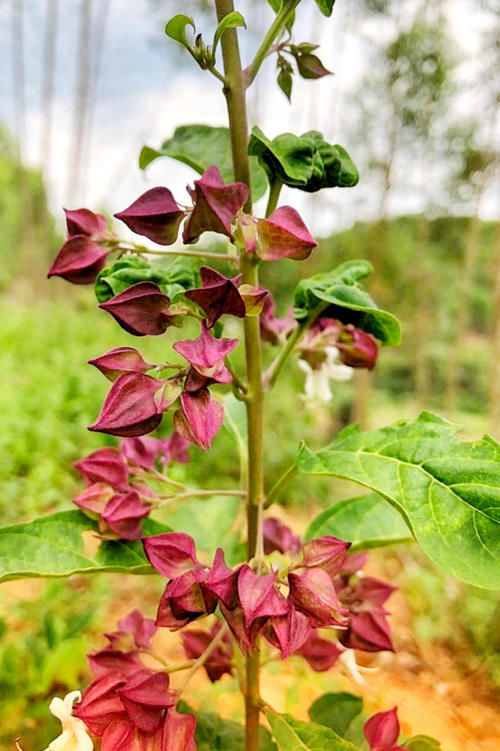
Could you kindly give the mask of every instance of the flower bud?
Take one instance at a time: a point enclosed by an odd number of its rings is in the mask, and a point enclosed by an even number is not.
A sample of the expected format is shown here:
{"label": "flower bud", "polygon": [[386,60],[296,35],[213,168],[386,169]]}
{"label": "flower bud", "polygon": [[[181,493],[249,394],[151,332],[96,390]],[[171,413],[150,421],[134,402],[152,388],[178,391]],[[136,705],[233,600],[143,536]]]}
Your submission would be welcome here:
{"label": "flower bud", "polygon": [[345,327],[340,334],[336,346],[340,353],[340,358],[344,364],[354,368],[365,368],[370,370],[374,368],[378,357],[378,346],[374,336],[359,329]]}
{"label": "flower bud", "polygon": [[204,231],[214,231],[225,235],[232,239],[232,231],[231,226],[238,212],[246,203],[249,193],[249,189],[244,183],[238,182],[228,185],[224,183],[219,170],[216,166],[210,166],[205,171],[201,178],[194,182],[194,189],[187,187],[195,205],[184,226],[183,241],[187,244],[195,242]]}
{"label": "flower bud", "polygon": [[113,488],[120,490],[128,490],[128,469],[121,455],[115,448],[109,447],[104,447],[93,452],[85,458],[77,461],[73,465],[82,475],[88,483],[105,483]]}
{"label": "flower bud", "polygon": [[128,373],[120,376],[113,384],[96,422],[90,426],[88,430],[124,437],[132,437],[146,434],[158,427],[162,418],[162,410],[157,406],[156,395],[163,386],[163,382],[142,373]]}
{"label": "flower bud", "polygon": [[211,399],[207,388],[203,388],[195,393],[182,393],[181,398],[181,409],[174,414],[174,426],[178,434],[200,447],[204,451],[208,450],[214,437],[222,426],[224,415],[224,410],[220,402]]}
{"label": "flower bud", "polygon": [[403,751],[402,747],[396,745],[400,732],[400,726],[397,714],[397,706],[388,711],[377,713],[366,722],[363,729],[364,734],[370,746],[370,751]]}
{"label": "flower bud", "polygon": [[135,233],[146,237],[159,245],[170,245],[176,241],[180,223],[185,213],[176,203],[170,190],[164,187],[156,187],[147,191],[123,211],[113,215],[122,221]]}
{"label": "flower bud", "polygon": [[211,328],[222,315],[229,314],[241,318],[245,317],[245,304],[238,290],[237,283],[239,276],[235,279],[229,279],[218,272],[208,267],[201,267],[200,272],[202,287],[187,291],[184,296],[199,305],[206,314],[206,327]]}
{"label": "flower bud", "polygon": [[64,243],[49,270],[48,277],[59,276],[74,284],[81,285],[92,284],[105,264],[106,256],[113,250],[109,248],[103,248],[85,235],[81,234],[72,237]]}
{"label": "flower bud", "polygon": [[133,347],[124,346],[115,348],[94,359],[89,360],[88,363],[94,365],[107,378],[111,381],[115,381],[119,375],[129,372],[146,372],[155,366],[144,361],[140,353]]}
{"label": "flower bud", "polygon": [[308,257],[317,244],[310,234],[297,211],[290,206],[282,206],[274,211],[269,217],[258,221],[258,232],[257,253],[260,258],[268,261],[279,260],[283,258],[291,258],[295,260],[302,260]]}
{"label": "flower bud", "polygon": [[131,635],[137,648],[151,649],[151,640],[157,630],[153,620],[145,617],[139,610],[135,609],[125,617],[119,621],[117,625],[120,631]]}
{"label": "flower bud", "polygon": [[100,304],[99,307],[111,314],[123,329],[136,336],[157,335],[163,334],[173,321],[173,316],[167,312],[170,306],[170,299],[163,293],[158,285],[152,282],[143,281],[133,285],[106,302]]}

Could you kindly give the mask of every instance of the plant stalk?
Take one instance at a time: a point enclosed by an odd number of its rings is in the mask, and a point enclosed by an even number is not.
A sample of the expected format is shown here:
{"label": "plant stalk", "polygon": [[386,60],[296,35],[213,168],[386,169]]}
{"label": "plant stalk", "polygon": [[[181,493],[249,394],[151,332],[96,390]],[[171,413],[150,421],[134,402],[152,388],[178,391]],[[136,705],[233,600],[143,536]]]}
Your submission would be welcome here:
{"label": "plant stalk", "polygon": [[250,86],[257,74],[263,62],[270,51],[273,44],[292,15],[301,0],[283,0],[282,5],[267,33],[258,49],[252,62],[244,72],[246,87]]}
{"label": "plant stalk", "polygon": [[[255,556],[259,534],[259,505],[264,494],[263,457],[263,399],[260,329],[258,317],[245,317],[244,324],[247,383],[246,405],[248,436],[248,487],[247,510],[248,560]],[[221,43],[225,80],[224,92],[228,114],[234,173],[234,179],[250,186],[250,169],[248,155],[248,133],[245,90],[236,29],[227,29],[221,39]],[[245,704],[246,711],[245,742],[246,751],[259,751],[260,676],[259,653],[256,648],[246,658],[246,681]],[[253,256],[243,251],[240,255],[240,267],[243,283],[258,287],[258,270]],[[218,22],[234,10],[233,0],[215,0],[215,4]],[[251,212],[251,198],[250,194],[244,211]]]}

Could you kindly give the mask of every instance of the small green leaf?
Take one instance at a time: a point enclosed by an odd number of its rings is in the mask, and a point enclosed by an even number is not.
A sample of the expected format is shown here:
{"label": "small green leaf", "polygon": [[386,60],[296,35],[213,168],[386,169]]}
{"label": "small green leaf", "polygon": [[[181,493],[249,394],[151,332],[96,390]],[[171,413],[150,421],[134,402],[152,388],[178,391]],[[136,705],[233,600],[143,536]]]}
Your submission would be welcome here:
{"label": "small green leaf", "polygon": [[425,411],[415,420],[402,421],[386,428],[362,433],[356,425],[342,431],[329,446],[315,454],[304,445],[299,452],[298,469],[305,474],[328,475],[357,482],[384,497],[402,514],[425,553],[450,573],[474,585],[488,589],[500,589],[500,445],[488,436],[474,443],[461,443],[456,435],[460,427]]}
{"label": "small green leaf", "polygon": [[[96,523],[77,510],[70,510],[37,519],[30,522],[0,529],[0,581],[30,577],[65,577],[77,573],[118,572],[136,574],[150,574],[154,572],[144,554],[141,542],[109,541],[101,542],[94,554],[87,552],[83,534],[95,532],[97,528]],[[146,518],[143,522],[143,531],[145,536],[171,531],[170,528]]]}
{"label": "small green leaf", "polygon": [[[180,710],[185,713],[191,713],[196,715],[197,721],[195,738],[197,746],[197,751],[245,751],[245,733],[243,725],[233,721],[224,719],[215,714],[202,712],[193,712],[185,704],[181,704]],[[267,729],[260,727],[260,751],[276,751],[276,747]]]}
{"label": "small green leaf", "polygon": [[[151,162],[158,158],[167,156],[188,165],[201,175],[211,165],[217,165],[225,182],[230,184],[234,179],[230,139],[228,128],[203,125],[187,125],[176,128],[172,137],[164,142],[159,149],[155,150],[147,146],[143,147],[139,159],[140,169],[145,169]],[[256,200],[266,193],[267,185],[266,177],[256,158],[251,160],[251,182],[253,199]]]}
{"label": "small green leaf", "polygon": [[315,0],[316,3],[322,14],[328,17],[331,16],[334,4],[335,4],[335,0]]}
{"label": "small green leaf", "polygon": [[225,16],[219,23],[214,35],[213,46],[214,53],[215,53],[218,43],[223,33],[230,28],[241,27],[246,28],[246,23],[244,17],[238,11],[233,11]]}
{"label": "small green leaf", "polygon": [[183,14],[178,14],[168,21],[165,28],[166,35],[191,50],[191,46],[186,35],[186,28],[189,24],[195,31],[195,25],[193,19]]}
{"label": "small green leaf", "polygon": [[173,301],[186,290],[196,287],[199,281],[196,259],[181,257],[165,263],[164,259],[153,261],[147,261],[144,257],[135,255],[127,255],[101,271],[95,280],[95,291],[97,299],[100,303],[105,302],[134,284],[143,281],[150,281],[158,284],[164,293]]}
{"label": "small green leaf", "polygon": [[309,715],[312,721],[318,724],[327,726],[340,736],[344,738],[346,732],[353,721],[362,712],[363,706],[363,701],[361,698],[345,692],[332,692],[325,694],[317,699],[311,706],[309,710]]}
{"label": "small green leaf", "polygon": [[279,72],[277,78],[277,82],[280,88],[283,92],[289,101],[291,101],[291,96],[293,84],[293,78],[292,73],[288,70],[282,68]]}
{"label": "small green leaf", "polygon": [[328,727],[312,722],[306,722],[298,720],[287,714],[279,714],[268,709],[265,713],[272,730],[273,736],[277,743],[279,751],[358,751],[354,745],[341,737]]}
{"label": "small green leaf", "polygon": [[412,751],[440,751],[441,747],[440,742],[430,736],[422,735],[418,735],[408,739],[404,743],[404,747]]}
{"label": "small green leaf", "polygon": [[356,184],[359,178],[358,171],[346,151],[341,146],[328,144],[319,131],[309,131],[300,136],[289,133],[282,134],[273,139],[268,139],[258,127],[253,127],[249,144],[249,154],[258,157],[260,163],[271,181],[278,180],[284,184],[309,192],[315,192],[323,188],[340,187],[350,187]]}
{"label": "small green leaf", "polygon": [[306,540],[325,535],[331,535],[352,542],[350,551],[363,550],[414,541],[412,534],[401,515],[380,496],[374,493],[347,499],[338,502],[332,507],[322,512],[311,524],[304,535]]}
{"label": "small green leaf", "polygon": [[363,260],[346,261],[331,271],[300,281],[295,290],[294,297],[294,314],[296,319],[301,320],[307,318],[310,312],[323,302],[329,303],[323,314],[337,319],[346,324],[351,324],[370,333],[383,343],[389,345],[399,345],[401,338],[401,330],[398,320],[389,313],[378,309],[368,293],[361,288],[358,282],[372,272],[372,265]]}

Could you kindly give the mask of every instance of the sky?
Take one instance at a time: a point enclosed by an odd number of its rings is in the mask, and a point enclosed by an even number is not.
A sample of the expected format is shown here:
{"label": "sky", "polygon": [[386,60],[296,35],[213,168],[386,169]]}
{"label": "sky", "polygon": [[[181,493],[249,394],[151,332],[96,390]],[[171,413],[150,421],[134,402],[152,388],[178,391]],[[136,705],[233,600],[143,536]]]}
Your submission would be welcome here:
{"label": "sky", "polygon": [[[226,125],[225,105],[217,79],[199,70],[186,52],[163,34],[166,19],[180,9],[175,0],[164,0],[159,10],[153,0],[92,0],[92,44],[100,32],[103,36],[97,88],[91,93],[92,113],[90,133],[82,158],[81,179],[77,185],[72,177],[72,135],[75,129],[75,101],[77,94],[77,42],[81,0],[59,0],[57,39],[54,50],[55,62],[54,94],[51,107],[52,137],[48,154],[41,144],[43,125],[47,110],[42,101],[43,39],[48,0],[0,0],[0,120],[20,135],[23,160],[34,167],[44,164],[52,210],[62,219],[61,207],[105,208],[112,212],[122,210],[150,186],[167,185],[181,203],[185,199],[185,185],[197,177],[192,170],[169,159],[158,160],[144,173],[139,170],[137,159],[142,144],[157,146],[180,124],[202,122],[212,125]],[[299,9],[296,30],[302,39],[320,43],[323,63],[336,74],[319,81],[296,80],[291,106],[273,82],[274,65],[269,61],[264,64],[262,80],[251,90],[249,106],[250,125],[257,121],[266,134],[272,137],[288,129],[298,134],[312,128],[322,130],[328,141],[341,143],[355,157],[355,147],[342,120],[342,99],[366,75],[369,59],[366,38],[370,33],[370,20],[353,30],[348,0],[338,0],[331,20],[322,17],[312,2],[306,0]],[[333,189],[319,199],[286,190],[283,197],[307,214],[313,232],[326,233],[368,216],[374,208],[361,191]],[[480,30],[485,20],[473,0],[448,0],[446,7],[460,54],[474,56],[480,52]],[[20,122],[16,114],[14,90],[12,13],[13,2],[25,6],[22,31],[24,38],[24,111]],[[391,212],[418,211],[421,207],[419,191],[408,191],[409,195],[394,196]],[[273,17],[266,0],[257,0],[258,15],[254,11],[246,20],[264,31]],[[243,60],[250,61],[258,39],[249,32],[241,31]],[[198,28],[209,39],[214,27],[210,16],[201,16]],[[498,208],[494,199],[489,197],[481,211],[488,218],[495,216]],[[466,97],[462,104],[465,115],[469,106]]]}

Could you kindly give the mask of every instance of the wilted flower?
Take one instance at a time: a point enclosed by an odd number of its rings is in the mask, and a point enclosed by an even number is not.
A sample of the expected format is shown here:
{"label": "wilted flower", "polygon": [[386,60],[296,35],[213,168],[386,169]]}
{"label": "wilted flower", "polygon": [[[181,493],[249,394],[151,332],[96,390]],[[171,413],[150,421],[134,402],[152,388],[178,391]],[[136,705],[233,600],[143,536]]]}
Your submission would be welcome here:
{"label": "wilted flower", "polygon": [[113,248],[103,248],[83,233],[72,237],[64,243],[49,270],[48,277],[59,276],[72,283],[79,285],[92,284],[105,264],[106,256],[111,252]]}
{"label": "wilted flower", "polygon": [[375,714],[365,724],[363,730],[365,736],[370,746],[370,751],[404,751],[404,748],[396,744],[400,733],[400,726],[397,714],[397,706],[393,709]]}
{"label": "wilted flower", "polygon": [[122,212],[113,215],[122,221],[135,233],[146,237],[159,245],[168,245],[174,243],[178,236],[179,225],[186,213],[177,204],[170,190],[164,187],[156,187],[147,191]]}
{"label": "wilted flower", "polygon": [[317,244],[305,225],[297,211],[289,206],[282,206],[274,211],[268,218],[259,220],[257,226],[258,238],[256,246],[257,255],[262,259],[268,261],[279,260],[283,258],[289,258],[300,260],[307,258]]}
{"label": "wilted flower", "polygon": [[72,691],[66,695],[64,699],[57,697],[53,698],[49,706],[50,711],[56,718],[60,720],[62,727],[62,733],[53,741],[49,745],[45,751],[91,751],[94,747],[85,725],[83,721],[72,714],[74,701],[81,701],[81,691]]}
{"label": "wilted flower", "polygon": [[212,231],[220,233],[232,238],[232,225],[237,213],[246,203],[249,193],[248,186],[241,182],[225,185],[219,170],[216,166],[210,166],[205,171],[200,179],[194,182],[194,189],[188,187],[188,191],[193,201],[193,209],[186,221],[183,232],[183,243],[194,243],[204,231]]}
{"label": "wilted flower", "polygon": [[157,284],[147,281],[143,281],[135,284],[98,306],[111,314],[123,329],[136,336],[153,335],[162,335],[168,327],[176,322],[178,315],[169,313],[170,300],[161,290]]}
{"label": "wilted flower", "polygon": [[229,314],[243,319],[246,311],[245,304],[238,290],[237,284],[241,277],[239,276],[234,279],[227,278],[218,272],[208,267],[201,267],[199,271],[203,287],[189,290],[185,293],[185,297],[197,303],[205,311],[207,328],[211,328],[222,315]]}
{"label": "wilted flower", "polygon": [[126,346],[122,346],[113,349],[96,358],[89,360],[88,363],[93,365],[111,381],[115,381],[118,376],[124,373],[131,372],[146,372],[155,366],[146,362],[135,348]]}

